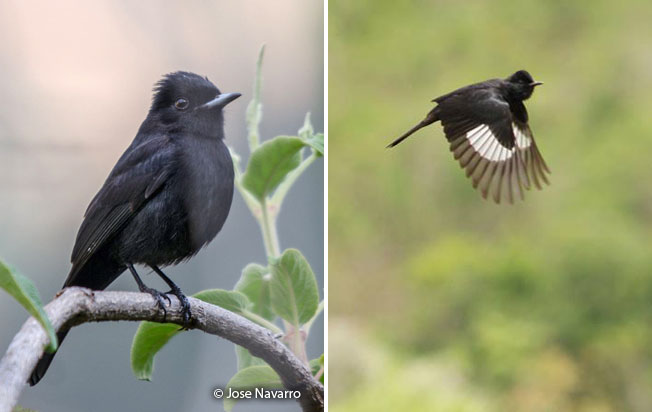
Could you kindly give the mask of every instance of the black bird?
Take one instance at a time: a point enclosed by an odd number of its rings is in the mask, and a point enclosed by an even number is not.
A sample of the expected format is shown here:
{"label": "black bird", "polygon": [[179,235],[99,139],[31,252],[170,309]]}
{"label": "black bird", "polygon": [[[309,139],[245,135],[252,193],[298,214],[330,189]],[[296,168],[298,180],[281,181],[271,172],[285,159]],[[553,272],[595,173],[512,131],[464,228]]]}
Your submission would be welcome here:
{"label": "black bird", "polygon": [[[230,210],[234,186],[234,170],[229,151],[224,142],[223,107],[239,97],[239,93],[223,93],[206,78],[187,72],[176,72],[167,75],[156,84],[150,110],[133,141],[120,158],[87,209],[72,251],[72,267],[63,287],[80,286],[102,291],[128,268],[138,285],[140,291],[151,293],[165,313],[163,298],[169,300],[168,296],[145,286],[132,265],[141,264],[148,266],[166,282],[182,304],[186,323],[191,318],[188,300],[179,289],[158,267],[178,263],[191,257],[214,238],[222,227]],[[45,353],[33,371],[29,381],[34,386],[43,377],[55,354]],[[63,329],[56,333],[61,343],[70,329]]]}
{"label": "black bird", "polygon": [[520,70],[505,79],[493,79],[463,87],[445,95],[433,99],[438,105],[427,114],[426,118],[386,147],[394,147],[418,130],[437,121],[441,121],[445,134],[455,158],[466,171],[467,177],[471,177],[474,189],[479,187],[484,199],[491,192],[495,202],[499,203],[504,197],[512,204],[515,190],[523,200],[523,191],[530,188],[532,181],[539,190],[542,182],[548,184],[546,173],[550,173],[537,147],[528,123],[528,114],[523,102],[531,96],[535,87],[543,83],[534,80],[526,70]]}

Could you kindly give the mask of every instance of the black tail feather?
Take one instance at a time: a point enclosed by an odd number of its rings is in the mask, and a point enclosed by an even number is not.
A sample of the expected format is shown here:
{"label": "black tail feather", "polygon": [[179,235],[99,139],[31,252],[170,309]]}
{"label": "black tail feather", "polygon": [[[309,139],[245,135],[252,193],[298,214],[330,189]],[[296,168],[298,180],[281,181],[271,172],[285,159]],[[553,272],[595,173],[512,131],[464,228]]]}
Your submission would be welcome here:
{"label": "black tail feather", "polygon": [[[30,386],[34,386],[42,379],[50,365],[56,353],[56,351],[52,353],[44,353],[32,372],[28,382],[29,382]],[[57,333],[57,337],[59,346],[65,338],[69,331],[70,330],[66,328],[61,330]]]}
{"label": "black tail feather", "polygon": [[[81,266],[73,265],[70,273],[63,287],[76,286],[86,287],[95,290],[103,290],[124,271],[126,267],[114,260],[99,252]],[[29,384],[32,386],[36,385],[43,377],[48,369],[56,353],[44,353],[34,369],[29,379]],[[57,334],[58,341],[60,346],[70,329],[66,328],[60,330]]]}
{"label": "black tail feather", "polygon": [[435,122],[439,120],[438,113],[438,107],[436,107],[429,112],[425,119],[409,130],[398,138],[396,139],[386,146],[386,148],[391,148],[397,145],[417,131],[422,128]]}

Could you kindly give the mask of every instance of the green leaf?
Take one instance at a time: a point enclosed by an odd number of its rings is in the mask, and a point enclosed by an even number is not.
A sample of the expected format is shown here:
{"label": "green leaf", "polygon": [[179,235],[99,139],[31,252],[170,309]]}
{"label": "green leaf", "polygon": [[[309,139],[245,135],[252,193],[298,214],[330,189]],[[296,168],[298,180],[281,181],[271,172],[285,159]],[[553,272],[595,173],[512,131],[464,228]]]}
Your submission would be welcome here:
{"label": "green leaf", "polygon": [[58,346],[55,330],[45,312],[38,291],[32,281],[26,277],[10,269],[0,260],[0,287],[6,291],[20,303],[44,328],[49,338],[49,343],[46,349],[49,352],[55,352]]}
{"label": "green leaf", "polygon": [[271,276],[269,276],[269,268],[253,263],[246,266],[243,271],[241,277],[235,286],[234,290],[244,293],[253,304],[251,311],[269,320],[273,320],[275,316],[272,310],[270,296],[269,285]]}
{"label": "green leaf", "polygon": [[324,154],[324,137],[323,133],[315,134],[310,118],[310,112],[308,112],[305,117],[303,126],[299,129],[298,134],[301,139],[303,139],[306,144],[310,146],[318,157],[322,157]]}
{"label": "green leaf", "polygon": [[182,329],[179,325],[166,323],[158,323],[145,321],[141,323],[133,339],[131,349],[131,364],[134,375],[140,380],[150,380],[153,372],[154,358],[157,352],[174,336]]}
{"label": "green leaf", "polygon": [[255,197],[262,202],[266,196],[273,192],[281,182],[285,179],[286,175],[300,164],[301,160],[300,150],[307,144],[301,139],[297,137],[285,136],[277,136],[259,146],[252,154],[242,179],[242,185]]}
{"label": "green leaf", "polygon": [[322,157],[324,154],[324,135],[323,133],[319,133],[317,134],[312,136],[308,139],[306,141],[307,144],[310,145],[318,157]]}
{"label": "green leaf", "polygon": [[296,326],[300,325],[310,320],[316,312],[319,304],[319,296],[317,284],[313,271],[304,256],[297,249],[287,249],[279,259],[274,260],[271,266],[272,274],[270,285],[271,304],[275,312],[282,318]]}
{"label": "green leaf", "polygon": [[318,307],[315,313],[311,318],[311,319],[304,324],[304,329],[306,333],[309,333],[311,328],[313,324],[319,316],[320,316],[324,309],[324,302],[323,300],[319,302]]}
{"label": "green leaf", "polygon": [[241,314],[251,306],[251,303],[245,294],[238,291],[231,291],[220,289],[212,289],[201,291],[192,296],[201,300],[221,307],[235,313]]}
{"label": "green leaf", "polygon": [[237,366],[238,370],[240,370],[251,366],[260,365],[266,365],[266,362],[262,359],[258,357],[253,356],[248,350],[241,346],[235,345],[237,360]]}
{"label": "green leaf", "polygon": [[324,376],[325,374],[323,370],[324,366],[324,354],[323,354],[318,358],[312,359],[309,363],[311,372],[313,376],[316,376],[320,371],[322,372],[319,378],[319,380],[323,385],[324,381]]}
{"label": "green leaf", "polygon": [[37,411],[32,409],[26,408],[20,405],[15,405],[12,411],[13,412],[37,412]]}
{"label": "green leaf", "polygon": [[[277,373],[269,365],[257,365],[242,369],[235,374],[228,383],[226,388],[228,393],[229,389],[236,390],[244,390],[257,388],[274,389],[279,389],[283,388],[281,380]],[[238,399],[228,398],[224,397],[224,407],[227,412],[231,411]]]}
{"label": "green leaf", "polygon": [[246,115],[246,121],[248,133],[248,138],[249,146],[251,151],[255,150],[259,144],[259,125],[262,119],[262,105],[260,102],[260,95],[262,84],[262,65],[265,47],[265,45],[262,45],[259,53],[256,66],[256,75],[254,85],[253,97],[248,105]]}
{"label": "green leaf", "polygon": [[[150,380],[153,372],[154,357],[169,340],[182,330],[181,326],[174,324],[150,322],[145,321],[141,323],[136,333],[132,342],[131,353],[131,363],[133,372],[138,379],[143,380]],[[240,292],[217,289],[211,289],[198,292],[193,297],[239,314],[246,310],[251,304],[246,296]]]}

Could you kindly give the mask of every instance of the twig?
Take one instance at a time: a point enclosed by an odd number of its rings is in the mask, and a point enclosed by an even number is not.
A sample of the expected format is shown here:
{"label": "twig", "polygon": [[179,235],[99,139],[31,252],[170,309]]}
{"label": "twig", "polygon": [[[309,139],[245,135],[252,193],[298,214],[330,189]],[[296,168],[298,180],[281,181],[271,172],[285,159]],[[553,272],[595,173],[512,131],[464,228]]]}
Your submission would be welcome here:
{"label": "twig", "polygon": [[[286,389],[299,391],[301,395],[299,400],[303,411],[324,411],[324,388],[312,375],[299,359],[268,330],[234,313],[189,296],[193,320],[191,327],[226,339],[247,349],[255,356],[262,358],[278,373]],[[76,287],[66,289],[44,308],[57,331],[63,326],[75,326],[86,322],[101,321],[115,321],[122,320],[163,322],[163,317],[150,294],[127,292],[97,291]],[[29,318],[12,341],[5,355],[0,362],[0,412],[10,412],[15,405],[47,343],[47,335],[34,318]],[[172,304],[167,309],[166,322],[183,325],[183,318],[178,300],[172,298]]]}

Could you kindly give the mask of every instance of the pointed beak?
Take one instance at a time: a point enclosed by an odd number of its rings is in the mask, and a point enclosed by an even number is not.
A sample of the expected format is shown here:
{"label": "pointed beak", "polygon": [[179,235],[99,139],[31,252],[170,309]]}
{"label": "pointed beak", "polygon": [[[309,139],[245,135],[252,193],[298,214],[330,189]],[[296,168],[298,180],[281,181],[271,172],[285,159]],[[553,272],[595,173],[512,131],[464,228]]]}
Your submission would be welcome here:
{"label": "pointed beak", "polygon": [[239,93],[222,93],[210,101],[199,107],[202,108],[209,109],[218,107],[222,108],[242,95]]}
{"label": "pointed beak", "polygon": [[543,84],[543,82],[538,81],[534,81],[529,85],[533,87],[538,86]]}

